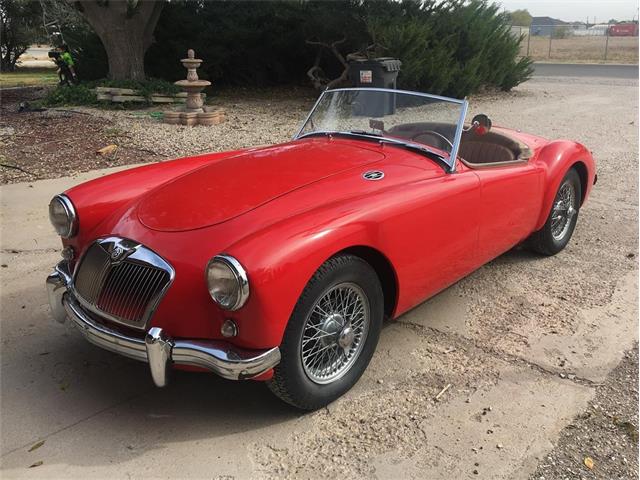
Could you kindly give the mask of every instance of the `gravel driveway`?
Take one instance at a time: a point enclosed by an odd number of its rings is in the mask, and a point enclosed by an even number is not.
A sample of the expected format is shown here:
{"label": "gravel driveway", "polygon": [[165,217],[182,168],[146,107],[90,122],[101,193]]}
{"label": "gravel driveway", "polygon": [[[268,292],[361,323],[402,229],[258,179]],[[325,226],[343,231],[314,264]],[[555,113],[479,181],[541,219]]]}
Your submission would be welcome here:
{"label": "gravel driveway", "polygon": [[[471,113],[489,113],[493,122],[554,138],[574,138],[591,148],[598,163],[599,182],[581,215],[571,245],[555,258],[541,258],[515,248],[384,328],[373,363],[354,389],[324,410],[308,414],[297,413],[274,399],[263,385],[253,382],[235,383],[200,374],[178,373],[168,389],[154,389],[145,366],[100,350],[86,343],[69,325],[55,325],[48,317],[43,279],[57,259],[58,242],[47,223],[45,207],[50,196],[82,180],[104,174],[104,169],[62,178],[58,169],[43,170],[41,176],[53,179],[2,186],[2,321],[0,441],[2,478],[120,478],[124,477],[271,478],[547,478],[637,478],[638,196],[638,81],[551,77],[537,77],[508,94],[480,96],[471,100]],[[288,140],[313,100],[304,92],[275,92],[267,96],[222,96],[215,101],[228,110],[230,120],[221,126],[189,128],[159,125],[153,120],[123,112],[102,114],[124,148],[151,150],[159,158]],[[595,462],[590,470],[584,461],[587,456]],[[607,413],[594,416],[594,405]]]}

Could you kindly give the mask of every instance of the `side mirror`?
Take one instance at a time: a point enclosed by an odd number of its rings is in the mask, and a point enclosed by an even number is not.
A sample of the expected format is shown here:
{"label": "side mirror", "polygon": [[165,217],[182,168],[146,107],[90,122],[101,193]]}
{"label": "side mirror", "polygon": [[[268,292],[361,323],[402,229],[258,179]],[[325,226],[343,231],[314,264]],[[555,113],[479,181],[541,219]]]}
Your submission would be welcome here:
{"label": "side mirror", "polygon": [[492,121],[487,115],[483,114],[479,114],[473,117],[472,122],[470,129],[474,131],[478,135],[484,135],[489,132],[492,126]]}

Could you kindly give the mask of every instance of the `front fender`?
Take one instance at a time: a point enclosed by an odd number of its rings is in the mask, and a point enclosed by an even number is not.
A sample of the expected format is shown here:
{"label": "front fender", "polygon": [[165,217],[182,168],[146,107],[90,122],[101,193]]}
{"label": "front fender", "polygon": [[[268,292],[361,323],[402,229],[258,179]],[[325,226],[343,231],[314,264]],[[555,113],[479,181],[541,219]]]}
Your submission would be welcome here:
{"label": "front fender", "polygon": [[354,208],[349,211],[333,212],[334,220],[318,221],[320,216],[308,211],[305,215],[284,220],[246,238],[229,248],[228,252],[250,268],[251,297],[246,306],[238,312],[239,322],[244,325],[251,324],[251,337],[260,339],[260,343],[267,345],[279,345],[288,321],[299,298],[308,282],[316,271],[328,258],[345,249],[354,246],[369,246],[377,249],[377,224],[357,218],[364,209]]}
{"label": "front fender", "polygon": [[558,140],[549,143],[541,149],[537,160],[545,167],[545,178],[542,208],[536,226],[536,231],[543,227],[548,217],[561,182],[568,170],[573,167],[577,168],[582,182],[582,204],[587,198],[593,185],[596,171],[594,159],[586,147],[576,142],[564,140]]}

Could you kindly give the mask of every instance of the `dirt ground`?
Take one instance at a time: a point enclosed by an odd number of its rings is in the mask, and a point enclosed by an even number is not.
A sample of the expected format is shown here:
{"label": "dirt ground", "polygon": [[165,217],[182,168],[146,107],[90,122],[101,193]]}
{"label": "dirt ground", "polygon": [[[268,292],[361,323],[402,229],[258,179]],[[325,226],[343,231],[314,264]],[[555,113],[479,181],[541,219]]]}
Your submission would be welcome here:
{"label": "dirt ground", "polygon": [[[0,470],[4,478],[120,478],[124,477],[263,478],[536,478],[637,478],[638,201],[638,81],[538,76],[509,94],[472,97],[470,115],[487,112],[495,123],[554,138],[572,138],[590,147],[598,163],[599,182],[581,213],[571,245],[555,258],[541,258],[519,248],[510,251],[384,328],[376,354],[363,378],[347,395],[321,411],[302,415],[277,401],[261,383],[232,383],[208,375],[179,373],[167,389],[154,389],[145,365],[121,358],[87,344],[70,325],[59,326],[50,319],[42,282],[59,255],[59,244],[45,218],[48,198],[76,183],[114,170],[74,173],[21,156],[10,157],[11,162],[39,162],[39,181],[6,170],[0,190],[2,210],[0,402]],[[116,129],[121,150],[157,152],[152,159],[281,141],[291,137],[313,100],[305,92],[271,92],[267,95],[221,96],[213,100],[228,110],[230,120],[219,127],[177,127],[158,124],[153,118],[125,112],[99,113],[104,129]],[[82,137],[97,134],[88,114],[85,122],[76,123]],[[34,119],[1,126],[21,132],[38,124]],[[93,137],[75,145],[87,156],[94,155]],[[94,169],[79,161],[73,172]],[[594,459],[593,471],[584,464],[585,456]]]}
{"label": "dirt ground", "polygon": [[[587,409],[566,426],[555,449],[548,454],[531,477],[534,480],[577,477],[587,479],[605,478],[610,479],[637,479],[638,467],[637,447],[638,443],[638,349],[637,344],[634,349],[626,352],[622,361],[609,375],[604,383],[597,386],[595,398],[590,402]],[[589,463],[590,458],[592,462],[592,469],[577,468]]]}
{"label": "dirt ground", "polygon": [[606,61],[612,63],[638,63],[638,37],[609,37],[608,42],[606,36],[590,36],[562,38],[551,38],[551,49],[549,49],[549,36],[531,36],[530,39],[525,38],[521,45],[521,54],[530,56],[533,60],[540,61],[591,62],[604,62],[606,52]]}
{"label": "dirt ground", "polygon": [[[209,102],[226,110],[229,121],[214,128],[177,126],[164,124],[154,116],[164,108],[157,106],[140,110],[102,110],[78,107],[50,109],[43,112],[18,112],[19,105],[42,96],[42,89],[18,89],[3,92],[0,108],[0,184],[66,176],[97,169],[150,161],[156,161],[215,150],[219,151],[291,140],[297,123],[301,122],[315,99],[316,92],[309,89],[289,90],[277,89],[261,93],[239,89],[227,90]],[[96,153],[98,149],[112,144],[118,145],[118,149],[104,156]]]}

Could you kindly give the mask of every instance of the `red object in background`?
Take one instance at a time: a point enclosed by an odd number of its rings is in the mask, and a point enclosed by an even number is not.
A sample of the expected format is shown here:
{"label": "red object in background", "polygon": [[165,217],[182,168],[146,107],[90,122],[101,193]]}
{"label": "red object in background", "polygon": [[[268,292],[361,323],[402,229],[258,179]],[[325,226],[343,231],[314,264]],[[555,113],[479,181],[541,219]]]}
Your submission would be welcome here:
{"label": "red object in background", "polygon": [[609,36],[639,36],[639,28],[637,23],[627,23],[625,24],[621,24],[613,25],[609,27]]}

